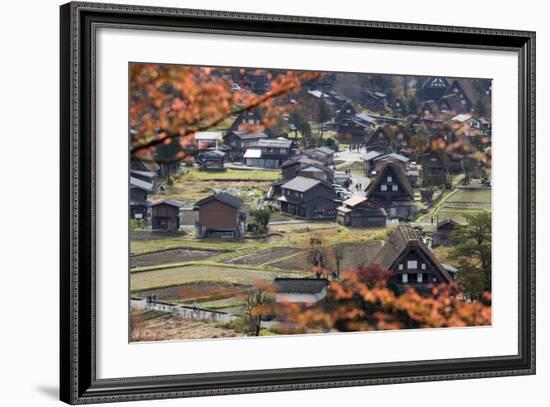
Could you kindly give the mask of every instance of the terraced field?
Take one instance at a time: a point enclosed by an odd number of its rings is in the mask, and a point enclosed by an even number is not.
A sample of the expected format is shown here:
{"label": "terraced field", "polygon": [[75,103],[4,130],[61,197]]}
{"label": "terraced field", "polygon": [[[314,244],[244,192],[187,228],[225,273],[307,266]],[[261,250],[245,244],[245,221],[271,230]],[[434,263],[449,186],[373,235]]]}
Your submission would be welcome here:
{"label": "terraced field", "polygon": [[146,267],[164,264],[176,263],[208,259],[220,253],[215,251],[209,250],[210,251],[196,249],[180,248],[174,248],[172,249],[164,250],[153,252],[139,254],[131,256],[130,261],[131,267]]}
{"label": "terraced field", "polygon": [[260,265],[271,262],[275,259],[279,259],[285,257],[294,255],[303,251],[297,248],[287,247],[275,247],[264,250],[256,251],[256,252],[232,258],[224,262],[232,265],[233,264]]}
{"label": "terraced field", "polygon": [[460,189],[450,197],[442,206],[437,213],[439,219],[446,218],[451,218],[458,222],[462,223],[466,222],[465,215],[472,214],[481,210],[491,210],[491,189]]}
{"label": "terraced field", "polygon": [[192,264],[183,266],[168,268],[164,268],[148,271],[143,271],[136,273],[132,273],[131,280],[131,291],[133,292],[156,288],[161,288],[186,284],[196,282],[216,282],[245,285],[250,285],[257,281],[262,281],[267,283],[271,283],[275,277],[283,275],[295,275],[298,273],[283,273],[273,270],[260,270],[256,268],[245,268],[244,266],[228,265],[216,265]]}

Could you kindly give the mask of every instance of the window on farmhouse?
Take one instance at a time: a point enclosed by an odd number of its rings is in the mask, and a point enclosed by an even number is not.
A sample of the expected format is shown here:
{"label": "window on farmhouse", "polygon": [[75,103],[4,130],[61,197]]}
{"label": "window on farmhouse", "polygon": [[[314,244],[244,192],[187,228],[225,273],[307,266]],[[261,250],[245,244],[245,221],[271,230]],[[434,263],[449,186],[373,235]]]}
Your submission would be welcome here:
{"label": "window on farmhouse", "polygon": [[417,269],[417,260],[409,260],[407,263],[407,268],[410,269]]}
{"label": "window on farmhouse", "polygon": [[423,281],[423,274],[421,273],[417,273],[417,282],[420,283]]}
{"label": "window on farmhouse", "polygon": [[398,270],[403,270],[403,264],[399,264],[398,266]]}
{"label": "window on farmhouse", "polygon": [[387,177],[387,182],[390,183],[392,182],[392,177],[390,176]]}
{"label": "window on farmhouse", "polygon": [[402,281],[403,283],[407,283],[408,281],[408,274],[404,273],[403,275],[402,273]]}
{"label": "window on farmhouse", "polygon": [[392,185],[392,191],[398,191],[398,186],[399,185],[396,184]]}
{"label": "window on farmhouse", "polygon": [[387,185],[383,184],[381,186],[381,191],[387,191]]}

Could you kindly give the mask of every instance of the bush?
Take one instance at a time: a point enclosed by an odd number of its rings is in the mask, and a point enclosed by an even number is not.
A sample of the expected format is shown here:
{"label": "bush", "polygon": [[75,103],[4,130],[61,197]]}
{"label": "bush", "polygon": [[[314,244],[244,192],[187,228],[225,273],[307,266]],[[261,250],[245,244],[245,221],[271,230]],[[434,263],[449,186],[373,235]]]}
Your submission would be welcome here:
{"label": "bush", "polygon": [[130,230],[133,231],[139,230],[144,228],[145,224],[144,220],[140,219],[130,219]]}

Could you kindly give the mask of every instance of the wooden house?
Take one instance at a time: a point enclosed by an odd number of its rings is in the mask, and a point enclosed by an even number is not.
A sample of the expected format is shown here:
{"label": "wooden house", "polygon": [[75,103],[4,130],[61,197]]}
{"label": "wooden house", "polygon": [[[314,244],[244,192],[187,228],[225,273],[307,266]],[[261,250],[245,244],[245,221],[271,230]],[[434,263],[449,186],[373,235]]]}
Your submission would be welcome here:
{"label": "wooden house", "polygon": [[429,99],[436,100],[440,99],[446,92],[449,86],[449,82],[446,78],[438,77],[431,77],[426,80],[422,86],[423,91],[425,99]]}
{"label": "wooden house", "polygon": [[428,121],[441,120],[442,115],[439,106],[438,102],[432,99],[423,102],[419,108],[418,113],[419,117],[424,121]]}
{"label": "wooden house", "polygon": [[236,131],[244,131],[252,133],[264,132],[267,134],[268,132],[262,124],[262,116],[259,110],[254,108],[251,108],[240,113],[233,122],[226,134]]}
{"label": "wooden house", "polygon": [[313,149],[304,151],[304,155],[308,157],[316,160],[321,162],[326,165],[334,165],[334,157],[335,151],[328,147],[318,147]]}
{"label": "wooden house", "polygon": [[439,107],[442,114],[448,114],[450,115],[455,114],[459,114],[468,112],[469,110],[467,106],[460,97],[460,95],[455,93],[450,93],[452,94],[444,95],[439,101]]}
{"label": "wooden house", "polygon": [[208,131],[203,132],[196,132],[194,135],[195,144],[198,150],[217,149],[219,145],[222,141],[222,132]]}
{"label": "wooden house", "polygon": [[345,201],[337,209],[337,215],[336,222],[344,226],[357,227],[386,227],[387,214],[385,210],[366,198],[358,195],[355,195]]}
{"label": "wooden house", "polygon": [[377,112],[384,112],[386,109],[387,100],[386,99],[386,94],[376,91],[368,89],[363,89],[362,94],[362,103],[364,107],[370,111]]}
{"label": "wooden house", "polygon": [[373,159],[374,165],[374,172],[378,173],[389,163],[393,163],[400,167],[401,167],[402,171],[406,172],[408,167],[409,158],[397,153],[391,153],[389,154],[380,155]]}
{"label": "wooden house", "polygon": [[294,141],[283,138],[272,139],[266,138],[262,138],[251,144],[243,156],[245,164],[248,166],[273,169],[277,169],[294,154]]}
{"label": "wooden house", "polygon": [[478,101],[478,96],[476,91],[474,88],[471,80],[459,79],[454,79],[450,84],[446,92],[446,95],[454,94],[459,96],[460,104],[463,108],[466,113],[472,110]]}
{"label": "wooden house", "polygon": [[224,160],[226,155],[223,151],[217,150],[212,150],[199,154],[197,160],[199,164],[201,169],[208,170],[224,170]]}
{"label": "wooden house", "polygon": [[449,175],[448,164],[441,153],[430,152],[419,158],[422,165],[422,186],[445,186],[449,181]]}
{"label": "wooden house", "polygon": [[335,122],[339,122],[345,119],[350,119],[358,113],[357,110],[353,104],[348,98],[341,106],[339,110],[336,111],[335,118]]}
{"label": "wooden house", "polygon": [[352,175],[342,171],[334,171],[333,176],[333,183],[341,186],[347,189],[351,186],[352,182]]}
{"label": "wooden house", "polygon": [[385,153],[393,151],[395,146],[395,135],[393,130],[391,126],[388,125],[384,126],[380,126],[373,132],[370,135],[366,142],[366,148],[367,152],[372,151],[376,151],[381,153]]}
{"label": "wooden house", "polygon": [[133,177],[141,180],[151,184],[154,184],[158,176],[156,173],[148,171],[143,171],[131,169],[130,172],[131,177]]}
{"label": "wooden house", "polygon": [[326,173],[328,178],[331,179],[332,170],[328,167],[322,162],[305,156],[296,156],[285,162],[281,165],[281,169],[283,180],[288,180],[292,179],[297,176],[299,171],[306,168],[311,167],[315,167],[321,170]]}
{"label": "wooden house", "polygon": [[302,168],[298,170],[297,175],[303,177],[312,178],[328,182],[330,181],[330,172],[325,168],[313,166]]}
{"label": "wooden house", "polygon": [[143,220],[147,218],[150,204],[151,203],[147,200],[149,192],[150,194],[153,190],[153,183],[148,182],[138,178],[131,176],[130,179],[130,219],[136,219]]}
{"label": "wooden house", "polygon": [[449,245],[453,243],[450,238],[451,233],[455,230],[458,225],[457,222],[450,218],[446,218],[438,223],[436,228],[436,232],[433,236],[432,241],[434,245],[445,245],[443,246]]}
{"label": "wooden house", "polygon": [[241,210],[243,201],[239,198],[226,193],[217,193],[197,202],[193,209],[198,211],[198,218],[195,224],[196,236],[200,238],[226,238],[239,239],[244,237],[246,229],[246,216]]}
{"label": "wooden house", "polygon": [[452,282],[453,278],[428,247],[423,242],[416,232],[409,224],[401,223],[393,233],[373,260],[373,264],[378,264],[392,273],[391,279],[402,291],[408,287],[412,287],[422,294],[427,294],[431,293],[431,285],[437,285],[443,283],[447,284]]}
{"label": "wooden house", "polygon": [[326,114],[330,114],[327,120],[331,119],[334,112],[335,108],[331,95],[316,89],[311,89],[299,94],[297,100],[298,105],[300,105],[306,117],[310,121],[317,121],[319,116],[322,111]]}
{"label": "wooden house", "polygon": [[230,147],[229,155],[231,159],[241,159],[244,154],[246,150],[254,146],[259,140],[268,138],[267,134],[263,132],[258,132],[252,133],[245,130],[231,130],[224,138],[224,144]]}
{"label": "wooden house", "polygon": [[335,219],[336,215],[336,209],[339,205],[335,199],[336,195],[334,190],[330,184],[320,180],[301,176],[297,176],[281,186],[281,195],[278,199],[281,212],[287,213],[305,219]]}
{"label": "wooden house", "polygon": [[145,157],[142,159],[138,159],[132,158],[130,164],[130,169],[135,171],[139,171],[153,173],[159,176],[160,170],[160,165],[151,157]]}
{"label": "wooden house", "polygon": [[372,150],[368,152],[360,157],[363,163],[363,172],[364,172],[366,176],[370,177],[373,173],[375,170],[375,159],[380,156],[383,156],[384,154],[380,152]]}
{"label": "wooden house", "polygon": [[398,125],[394,127],[393,133],[394,135],[393,142],[395,151],[399,153],[406,154],[411,154],[414,150],[414,146],[413,148],[412,141],[413,135],[411,131],[403,125]]}
{"label": "wooden house", "polygon": [[174,232],[179,230],[180,222],[179,215],[181,203],[166,198],[165,200],[157,201],[151,204],[152,212],[151,220],[152,222],[152,230],[158,230],[169,231]]}
{"label": "wooden house", "polygon": [[244,73],[243,81],[246,87],[254,93],[260,95],[265,93],[269,91],[271,87],[271,81],[269,78],[268,73],[264,70],[248,70]]}
{"label": "wooden house", "polygon": [[275,301],[278,303],[292,303],[315,304],[319,303],[326,297],[328,284],[328,280],[324,278],[286,278],[278,277],[274,279],[273,284],[275,291]]}
{"label": "wooden house", "polygon": [[340,110],[336,112],[335,119],[331,126],[337,132],[337,136],[340,141],[350,144],[364,144],[372,129],[375,124],[375,119],[368,115],[364,114],[358,113],[350,100],[344,103]]}
{"label": "wooden house", "polygon": [[339,111],[345,103],[349,101],[347,97],[332,93],[330,96],[330,99],[333,105],[333,107],[335,111]]}
{"label": "wooden house", "polygon": [[390,162],[381,170],[377,176],[368,186],[366,190],[366,198],[385,209],[389,218],[407,219],[411,218],[415,211],[414,196],[414,191],[403,171],[400,166],[392,162]]}

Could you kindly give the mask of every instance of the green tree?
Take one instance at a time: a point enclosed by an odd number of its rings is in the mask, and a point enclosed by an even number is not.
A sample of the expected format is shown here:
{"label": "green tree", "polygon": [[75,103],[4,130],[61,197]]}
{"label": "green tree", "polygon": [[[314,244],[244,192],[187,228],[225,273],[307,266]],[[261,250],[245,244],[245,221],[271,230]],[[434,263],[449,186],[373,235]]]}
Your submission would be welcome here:
{"label": "green tree", "polygon": [[293,124],[298,131],[302,134],[302,137],[310,137],[311,133],[311,127],[303,111],[298,109],[291,112],[289,116],[289,123]]}
{"label": "green tree", "polygon": [[492,260],[491,255],[491,216],[490,212],[483,211],[470,215],[466,215],[467,225],[459,225],[451,235],[450,237],[456,244],[450,254],[449,258],[458,260],[459,266],[459,272],[457,277],[459,286],[471,299],[480,300],[485,291],[491,291],[491,286],[492,282],[491,275]]}
{"label": "green tree", "polygon": [[332,117],[332,112],[330,108],[325,101],[323,97],[320,100],[319,108],[317,117],[317,121],[319,126],[320,134],[320,138],[323,139],[323,123],[329,121]]}
{"label": "green tree", "polygon": [[268,208],[258,208],[260,209],[255,209],[250,212],[251,215],[254,219],[258,227],[258,232],[261,233],[265,233],[268,229],[268,225],[270,220],[271,212]]}
{"label": "green tree", "polygon": [[408,109],[407,109],[409,114],[417,114],[418,108],[417,104],[414,97],[412,98],[411,98],[408,104]]}
{"label": "green tree", "polygon": [[335,151],[338,151],[339,147],[339,145],[335,139],[330,137],[325,139],[323,145],[332,149]]}

